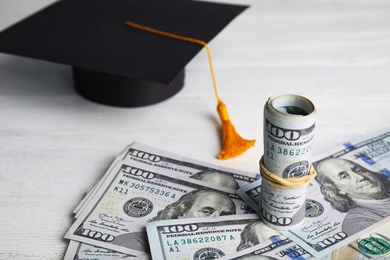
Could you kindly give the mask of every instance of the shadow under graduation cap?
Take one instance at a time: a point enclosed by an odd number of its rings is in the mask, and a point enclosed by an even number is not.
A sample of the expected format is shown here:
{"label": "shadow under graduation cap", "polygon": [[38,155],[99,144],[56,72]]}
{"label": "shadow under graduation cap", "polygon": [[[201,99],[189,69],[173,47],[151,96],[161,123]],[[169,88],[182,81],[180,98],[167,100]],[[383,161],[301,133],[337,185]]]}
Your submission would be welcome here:
{"label": "shadow under graduation cap", "polygon": [[12,26],[0,33],[0,52],[44,60],[72,66],[73,70],[75,88],[81,95],[90,100],[112,106],[131,107],[150,105],[164,100],[175,94],[183,87],[185,67],[203,46],[157,35],[126,26],[123,24],[127,20],[160,30],[209,42],[232,20],[248,6],[185,0],[63,0],[53,4]]}

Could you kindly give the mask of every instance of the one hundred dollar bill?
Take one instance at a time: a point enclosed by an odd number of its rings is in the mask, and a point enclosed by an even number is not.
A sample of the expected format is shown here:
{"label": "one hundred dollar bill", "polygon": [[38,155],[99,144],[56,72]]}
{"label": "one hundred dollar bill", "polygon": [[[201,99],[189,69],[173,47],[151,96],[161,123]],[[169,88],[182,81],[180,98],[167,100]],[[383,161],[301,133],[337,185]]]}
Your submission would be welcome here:
{"label": "one hundred dollar bill", "polygon": [[148,165],[164,169],[173,173],[180,178],[189,178],[206,182],[223,187],[231,189],[236,189],[252,182],[255,180],[256,173],[251,173],[219,166],[202,162],[159,149],[137,142],[133,142],[124,149],[115,159],[103,177],[91,190],[83,200],[74,210],[75,216],[77,218],[85,208],[93,197],[96,192],[119,160],[134,161]]}
{"label": "one hundred dollar bill", "polygon": [[[319,259],[326,260],[354,260],[383,259],[387,256],[390,260],[390,221],[382,226],[371,232],[364,235],[341,247],[336,249],[322,257]],[[249,206],[258,212],[259,206],[261,184],[261,180],[259,180],[237,190],[237,194],[247,202]],[[265,245],[260,245],[250,249],[241,252],[233,255],[231,257],[235,256],[239,259],[247,259],[238,257],[241,256],[262,255],[264,248],[270,248]],[[318,211],[317,203],[309,199],[306,203],[306,213],[310,218],[310,215]],[[284,253],[271,252],[263,255],[272,256],[280,256]],[[290,239],[289,247],[298,248],[299,246]],[[309,253],[308,255],[303,254],[301,260],[306,259],[312,259]],[[300,254],[294,253],[295,256]],[[304,249],[303,252],[307,252]],[[232,259],[237,259],[235,258],[229,258]],[[222,260],[226,258],[221,258]]]}
{"label": "one hundred dollar bill", "polygon": [[224,216],[217,218],[192,218],[176,220],[167,220],[151,222],[146,225],[149,243],[154,246],[150,248],[153,259],[167,260],[165,259],[180,259],[184,260],[201,259],[214,259],[230,255],[234,253],[256,245],[268,240],[273,239],[279,240],[277,237],[281,235],[278,231],[272,229],[265,225],[259,218],[257,214],[248,214],[244,215],[236,215]]}
{"label": "one hundred dollar bill", "polygon": [[[316,258],[323,256],[373,230],[389,221],[390,211],[390,131],[385,131],[355,142],[348,142],[343,146],[312,160],[318,176],[309,183],[306,204],[306,211],[304,223],[298,228],[288,231],[281,232],[298,244]],[[249,187],[240,189],[241,196],[254,210],[258,209],[258,193],[261,189],[261,181],[258,186],[253,184]]]}
{"label": "one hundred dollar bill", "polygon": [[305,214],[305,205],[307,189],[307,185],[299,186],[292,188],[279,187],[269,181],[275,177],[283,179],[297,178],[309,175],[311,168],[311,149],[315,131],[316,111],[314,104],[306,98],[298,95],[282,95],[267,101],[264,107],[264,155],[260,161],[260,171],[264,180],[261,192],[260,209],[260,213],[264,222],[269,226],[278,230],[288,230],[300,226],[303,221]]}
{"label": "one hundred dollar bill", "polygon": [[223,215],[243,214],[248,211],[248,206],[233,190],[211,185],[201,181],[183,177],[165,168],[128,160],[120,160],[112,169],[81,214],[66,234],[65,238],[127,254],[138,256],[147,254],[149,250],[145,226],[147,222],[165,219],[173,219],[193,217],[217,217]]}
{"label": "one hundred dollar bill", "polygon": [[299,228],[286,232],[285,235],[292,239],[316,257],[329,253],[341,246],[347,244],[365,234],[384,224],[389,221],[390,211],[390,165],[388,159],[390,155],[390,131],[386,131],[351,144],[342,149],[337,149],[316,158],[314,162],[317,173],[316,178],[309,184],[308,195],[311,205],[311,213],[306,219],[305,223]]}

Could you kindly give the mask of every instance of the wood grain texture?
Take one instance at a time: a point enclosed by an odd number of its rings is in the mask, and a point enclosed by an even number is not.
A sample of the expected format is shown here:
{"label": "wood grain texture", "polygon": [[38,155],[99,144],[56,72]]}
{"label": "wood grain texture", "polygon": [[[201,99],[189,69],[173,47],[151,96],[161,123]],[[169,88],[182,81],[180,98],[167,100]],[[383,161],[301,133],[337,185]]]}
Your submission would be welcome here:
{"label": "wood grain texture", "polygon": [[[353,140],[389,127],[390,93],[390,1],[384,0],[272,0],[224,1],[225,2],[251,5],[215,38],[210,44],[221,99],[226,103],[232,121],[243,138],[257,139],[256,146],[241,156],[227,161],[218,161],[216,157],[221,148],[219,122],[206,53],[202,51],[187,65],[185,87],[174,97],[153,106],[127,109],[110,107],[89,102],[78,95],[73,88],[70,68],[66,66],[4,54],[0,55],[0,259],[62,259],[68,242],[62,237],[73,221],[72,211],[85,194],[105,172],[113,158],[129,143],[137,141],[189,157],[207,162],[257,173],[259,160],[263,151],[262,134],[263,106],[268,97],[289,93],[304,95],[315,103],[318,113],[313,155],[322,153],[344,142]],[[0,0],[0,29],[5,28],[53,1],[47,0]]]}

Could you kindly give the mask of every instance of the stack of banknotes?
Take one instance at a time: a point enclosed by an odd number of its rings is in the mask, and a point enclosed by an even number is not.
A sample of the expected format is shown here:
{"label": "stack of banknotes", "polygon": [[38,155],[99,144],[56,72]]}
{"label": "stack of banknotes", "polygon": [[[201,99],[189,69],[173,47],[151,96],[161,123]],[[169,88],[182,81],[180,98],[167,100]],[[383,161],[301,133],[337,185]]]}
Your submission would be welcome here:
{"label": "stack of banknotes", "polygon": [[240,171],[193,160],[139,143],[131,143],[118,155],[102,178],[87,194],[74,211],[76,220],[64,236],[70,242],[64,259],[222,259],[385,259],[390,250],[390,191],[390,131],[385,131],[358,141],[346,143],[324,155],[313,158],[312,162],[317,171],[317,176],[309,184],[305,208],[306,212],[303,224],[295,229],[279,232],[265,225],[258,215],[261,185],[259,174]]}

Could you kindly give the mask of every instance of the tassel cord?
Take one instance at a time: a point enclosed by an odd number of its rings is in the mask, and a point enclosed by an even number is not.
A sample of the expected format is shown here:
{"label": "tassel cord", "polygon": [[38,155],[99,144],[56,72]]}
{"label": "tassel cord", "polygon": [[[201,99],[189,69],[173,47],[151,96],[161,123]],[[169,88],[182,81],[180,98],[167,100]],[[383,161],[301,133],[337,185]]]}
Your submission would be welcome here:
{"label": "tassel cord", "polygon": [[195,43],[204,46],[207,52],[208,59],[214,90],[215,95],[218,101],[218,102],[222,102],[219,96],[218,90],[217,87],[215,75],[213,67],[211,52],[209,47],[207,43],[203,41],[193,38],[182,36],[167,32],[158,30],[145,26],[128,21],[125,21],[125,25],[149,32],[163,36],[170,37],[179,40]]}
{"label": "tassel cord", "polygon": [[223,146],[221,151],[217,157],[220,159],[225,160],[230,158],[241,154],[255,144],[255,140],[248,140],[244,139],[236,132],[235,128],[231,122],[227,110],[226,105],[222,101],[219,96],[212,61],[211,52],[206,42],[196,39],[158,30],[145,26],[128,21],[125,21],[125,25],[159,35],[173,38],[179,40],[195,43],[204,46],[207,52],[209,62],[209,66],[211,74],[214,90],[215,95],[218,102],[217,110],[219,115],[222,122],[222,140]]}

